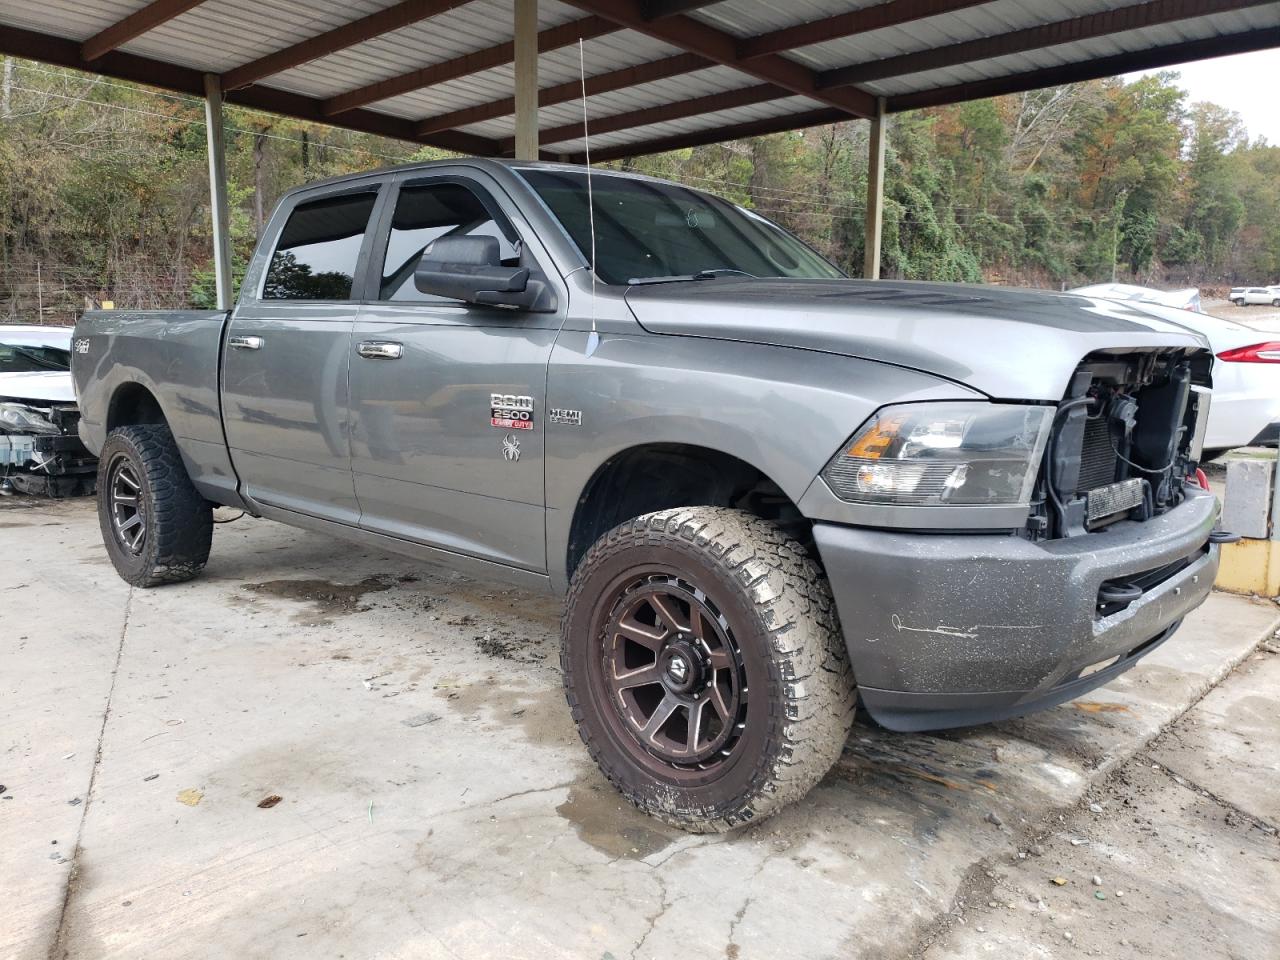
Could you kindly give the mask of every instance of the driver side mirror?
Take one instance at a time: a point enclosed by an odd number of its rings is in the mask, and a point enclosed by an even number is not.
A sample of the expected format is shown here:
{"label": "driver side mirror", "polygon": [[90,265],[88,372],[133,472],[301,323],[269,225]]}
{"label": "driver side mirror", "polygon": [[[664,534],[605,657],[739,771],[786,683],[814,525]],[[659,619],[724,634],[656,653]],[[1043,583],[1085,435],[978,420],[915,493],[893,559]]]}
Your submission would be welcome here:
{"label": "driver side mirror", "polygon": [[531,281],[529,267],[507,267],[502,265],[498,238],[485,236],[445,236],[436,239],[426,247],[414,273],[415,288],[422,293],[476,304],[513,306],[525,309],[539,309],[547,291],[546,285],[539,281]]}

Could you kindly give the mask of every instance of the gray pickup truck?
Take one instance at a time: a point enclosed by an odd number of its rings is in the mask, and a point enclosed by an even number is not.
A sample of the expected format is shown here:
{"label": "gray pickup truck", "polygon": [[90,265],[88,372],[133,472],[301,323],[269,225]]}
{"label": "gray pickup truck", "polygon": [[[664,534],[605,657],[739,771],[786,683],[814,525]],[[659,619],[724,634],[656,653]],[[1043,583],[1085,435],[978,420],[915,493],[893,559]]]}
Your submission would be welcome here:
{"label": "gray pickup truck", "polygon": [[286,195],[266,228],[233,312],[93,312],[76,326],[73,359],[84,443],[100,456],[99,509],[104,543],[121,577],[139,587],[192,578],[210,555],[213,507],[220,504],[523,587],[567,595],[561,652],[566,696],[584,743],[605,774],[639,808],[686,829],[715,832],[764,816],[806,793],[841,753],[858,699],[877,722],[898,731],[992,722],[1064,701],[1113,678],[1168,638],[1211,589],[1217,565],[1216,500],[1195,479],[1213,361],[1204,341],[1152,307],[1015,289],[850,280],[787,232],[753,212],[699,191],[646,177],[553,164],[458,160],[402,167],[310,185]]}

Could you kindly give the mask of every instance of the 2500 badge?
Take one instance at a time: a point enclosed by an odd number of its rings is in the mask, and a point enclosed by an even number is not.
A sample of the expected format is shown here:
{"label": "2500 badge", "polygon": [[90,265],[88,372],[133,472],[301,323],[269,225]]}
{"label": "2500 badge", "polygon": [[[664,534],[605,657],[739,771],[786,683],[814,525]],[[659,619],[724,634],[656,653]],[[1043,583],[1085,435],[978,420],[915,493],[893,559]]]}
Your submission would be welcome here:
{"label": "2500 badge", "polygon": [[530,396],[493,393],[491,399],[490,423],[493,427],[510,430],[534,430],[534,399]]}

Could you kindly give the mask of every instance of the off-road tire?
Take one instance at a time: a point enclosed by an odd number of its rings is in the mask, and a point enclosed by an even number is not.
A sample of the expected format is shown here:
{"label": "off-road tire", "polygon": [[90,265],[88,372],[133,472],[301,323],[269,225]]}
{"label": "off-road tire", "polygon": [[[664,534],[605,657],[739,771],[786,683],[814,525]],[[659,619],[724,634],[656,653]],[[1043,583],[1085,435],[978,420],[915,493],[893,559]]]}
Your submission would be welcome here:
{"label": "off-road tire", "polygon": [[[635,807],[669,824],[696,833],[720,832],[763,819],[802,797],[826,774],[841,753],[854,719],[855,686],[828,581],[819,565],[775,523],[736,510],[717,507],[694,507],[659,511],[627,521],[602,536],[587,552],[573,574],[563,623],[561,660],[567,701],[584,744],[606,777]],[[655,771],[635,758],[638,743],[627,741],[604,711],[614,709],[607,683],[592,678],[589,658],[604,656],[612,585],[650,569],[673,570],[701,589],[719,608],[732,630],[747,674],[757,678],[749,687],[740,752],[716,779],[695,786]]]}
{"label": "off-road tire", "polygon": [[[210,552],[213,524],[213,505],[198,493],[191,481],[169,428],[162,424],[141,424],[119,427],[109,434],[99,457],[97,504],[102,536],[113,565],[123,580],[134,586],[147,587],[186,581],[198,575],[206,564]],[[124,457],[141,483],[138,499],[146,521],[146,536],[138,552],[133,554],[119,539],[113,525],[111,499],[111,470]]]}

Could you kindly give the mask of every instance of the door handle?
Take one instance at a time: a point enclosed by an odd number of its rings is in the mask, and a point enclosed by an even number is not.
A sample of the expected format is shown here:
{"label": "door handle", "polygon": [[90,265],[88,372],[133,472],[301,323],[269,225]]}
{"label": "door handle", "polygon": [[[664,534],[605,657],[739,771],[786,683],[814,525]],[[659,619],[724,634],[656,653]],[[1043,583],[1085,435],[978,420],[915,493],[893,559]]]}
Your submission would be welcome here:
{"label": "door handle", "polygon": [[238,335],[228,337],[227,343],[230,348],[256,350],[261,348],[264,344],[264,338],[259,336],[248,336]]}
{"label": "door handle", "polygon": [[387,360],[400,359],[403,353],[403,343],[388,341],[363,341],[358,344],[357,351],[362,358]]}

